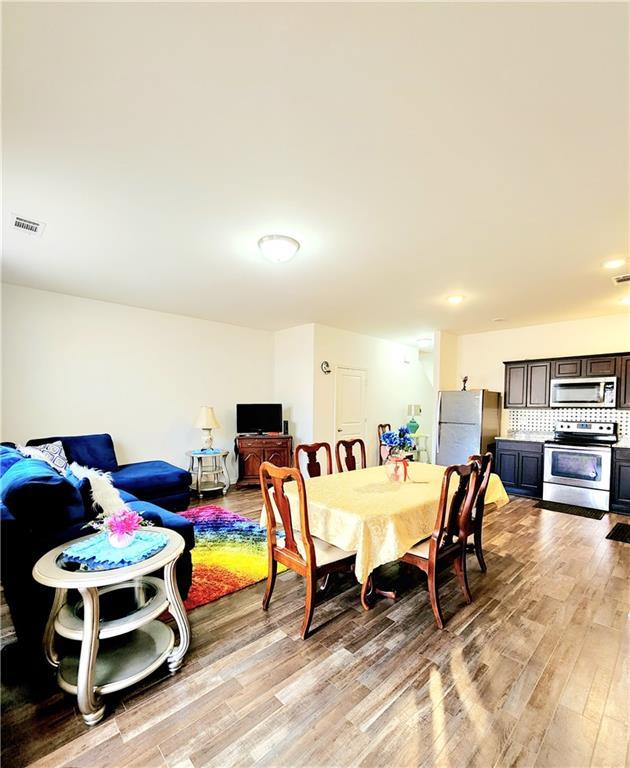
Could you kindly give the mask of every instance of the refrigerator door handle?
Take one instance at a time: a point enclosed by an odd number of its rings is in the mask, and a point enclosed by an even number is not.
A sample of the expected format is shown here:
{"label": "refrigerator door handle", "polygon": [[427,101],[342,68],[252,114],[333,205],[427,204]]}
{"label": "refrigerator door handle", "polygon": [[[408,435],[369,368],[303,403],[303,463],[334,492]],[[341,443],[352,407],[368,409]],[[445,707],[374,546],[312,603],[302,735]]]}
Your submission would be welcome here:
{"label": "refrigerator door handle", "polygon": [[436,422],[436,453],[435,458],[436,464],[440,448],[440,419],[442,399],[442,393],[441,390],[438,394],[438,398],[436,411],[437,415]]}

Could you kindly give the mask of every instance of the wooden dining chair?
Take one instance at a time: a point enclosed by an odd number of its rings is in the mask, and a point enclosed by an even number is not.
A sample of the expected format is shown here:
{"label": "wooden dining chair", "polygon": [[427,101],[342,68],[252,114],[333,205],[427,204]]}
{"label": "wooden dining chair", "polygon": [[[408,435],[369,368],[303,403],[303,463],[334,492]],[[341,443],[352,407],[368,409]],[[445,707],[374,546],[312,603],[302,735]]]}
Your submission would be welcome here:
{"label": "wooden dining chair", "polygon": [[477,463],[479,468],[479,473],[477,477],[477,488],[475,502],[472,512],[473,528],[473,532],[469,535],[467,543],[467,551],[474,551],[476,555],[481,571],[486,572],[487,568],[483,554],[482,545],[482,531],[486,492],[492,471],[493,459],[492,453],[487,452],[482,455],[471,455],[468,459],[469,462],[473,461]]}
{"label": "wooden dining chair", "polygon": [[[336,463],[338,472],[357,470],[357,462],[354,453],[354,446],[358,444],[360,451],[361,465],[361,469],[365,469],[367,465],[365,444],[363,440],[358,438],[347,440],[341,440],[337,441],[335,448]],[[341,451],[342,447],[344,452],[343,463],[342,462]]]}
{"label": "wooden dining chair", "polygon": [[387,431],[391,431],[391,424],[385,423],[383,424],[378,424],[377,427],[378,449],[378,460],[379,466],[384,463],[383,452],[383,447],[381,444],[381,440],[383,433]]}
{"label": "wooden dining chair", "polygon": [[306,470],[309,478],[318,477],[322,475],[322,467],[320,463],[317,459],[317,454],[320,450],[324,450],[326,461],[326,475],[332,474],[332,453],[330,444],[325,442],[320,443],[306,444],[301,444],[296,447],[294,455],[294,466],[299,469],[300,467],[300,458],[303,453],[307,456]]}
{"label": "wooden dining chair", "polygon": [[[445,469],[434,530],[430,538],[418,543],[405,553],[399,560],[415,566],[427,574],[428,587],[431,604],[438,628],[444,628],[444,621],[439,600],[437,580],[438,573],[449,565],[453,565],[459,584],[467,603],[473,602],[468,584],[466,570],[466,548],[467,536],[472,529],[471,514],[477,489],[478,463],[472,462],[464,465],[454,465]],[[458,486],[449,503],[449,488],[453,474],[458,477]]]}
{"label": "wooden dining chair", "polygon": [[[355,563],[356,553],[347,552],[311,535],[309,526],[307,500],[304,479],[299,469],[278,467],[268,462],[262,462],[259,474],[267,521],[268,576],[262,606],[264,610],[268,609],[275,583],[278,562],[304,576],[306,583],[306,596],[304,617],[301,627],[301,635],[304,640],[308,636],[314,610],[318,579],[323,578],[334,572],[351,571]],[[284,492],[284,484],[293,479],[297,484],[299,503],[299,529],[292,520],[290,503]],[[284,542],[278,540],[276,515],[274,511],[274,504],[281,519]],[[270,483],[273,489],[273,503],[269,489]]]}

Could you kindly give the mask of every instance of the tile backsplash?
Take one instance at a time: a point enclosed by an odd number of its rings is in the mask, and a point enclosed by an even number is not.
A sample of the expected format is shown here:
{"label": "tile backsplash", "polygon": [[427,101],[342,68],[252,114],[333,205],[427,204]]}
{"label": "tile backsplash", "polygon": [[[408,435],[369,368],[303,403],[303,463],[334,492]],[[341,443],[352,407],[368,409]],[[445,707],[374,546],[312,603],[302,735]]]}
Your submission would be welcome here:
{"label": "tile backsplash", "polygon": [[554,431],[555,425],[558,421],[614,422],[618,422],[618,432],[620,439],[630,438],[630,410],[621,410],[605,408],[552,408],[548,409],[508,409],[508,427],[510,431],[543,433],[550,433]]}

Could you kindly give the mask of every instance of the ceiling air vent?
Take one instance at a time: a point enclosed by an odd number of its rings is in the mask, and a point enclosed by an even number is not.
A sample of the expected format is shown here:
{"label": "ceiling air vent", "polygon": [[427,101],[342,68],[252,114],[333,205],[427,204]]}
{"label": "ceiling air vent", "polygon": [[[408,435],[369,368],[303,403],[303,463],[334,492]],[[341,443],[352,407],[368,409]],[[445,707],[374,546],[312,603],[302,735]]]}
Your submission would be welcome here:
{"label": "ceiling air vent", "polygon": [[630,273],[627,274],[619,275],[612,278],[613,283],[617,285],[623,285],[629,283],[630,283]]}
{"label": "ceiling air vent", "polygon": [[15,214],[11,214],[12,218],[12,227],[28,234],[40,237],[42,234],[45,227],[45,223],[36,221],[19,216]]}

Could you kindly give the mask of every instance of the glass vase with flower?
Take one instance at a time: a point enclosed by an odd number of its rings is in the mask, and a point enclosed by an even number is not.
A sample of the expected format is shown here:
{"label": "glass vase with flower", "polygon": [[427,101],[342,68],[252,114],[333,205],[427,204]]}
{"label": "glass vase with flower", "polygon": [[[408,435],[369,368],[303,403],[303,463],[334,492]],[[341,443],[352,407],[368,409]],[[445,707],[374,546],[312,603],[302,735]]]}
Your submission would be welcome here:
{"label": "glass vase with flower", "polygon": [[133,542],[136,533],[139,528],[152,526],[152,522],[145,520],[139,513],[125,507],[118,510],[107,513],[101,513],[93,520],[88,523],[85,527],[91,527],[105,533],[111,546],[117,548],[123,548],[128,546]]}
{"label": "glass vase with flower", "polygon": [[402,425],[396,430],[384,432],[381,437],[381,444],[388,449],[388,454],[384,464],[387,477],[391,482],[400,483],[407,481],[408,477],[409,453],[415,449],[415,443],[406,425]]}

